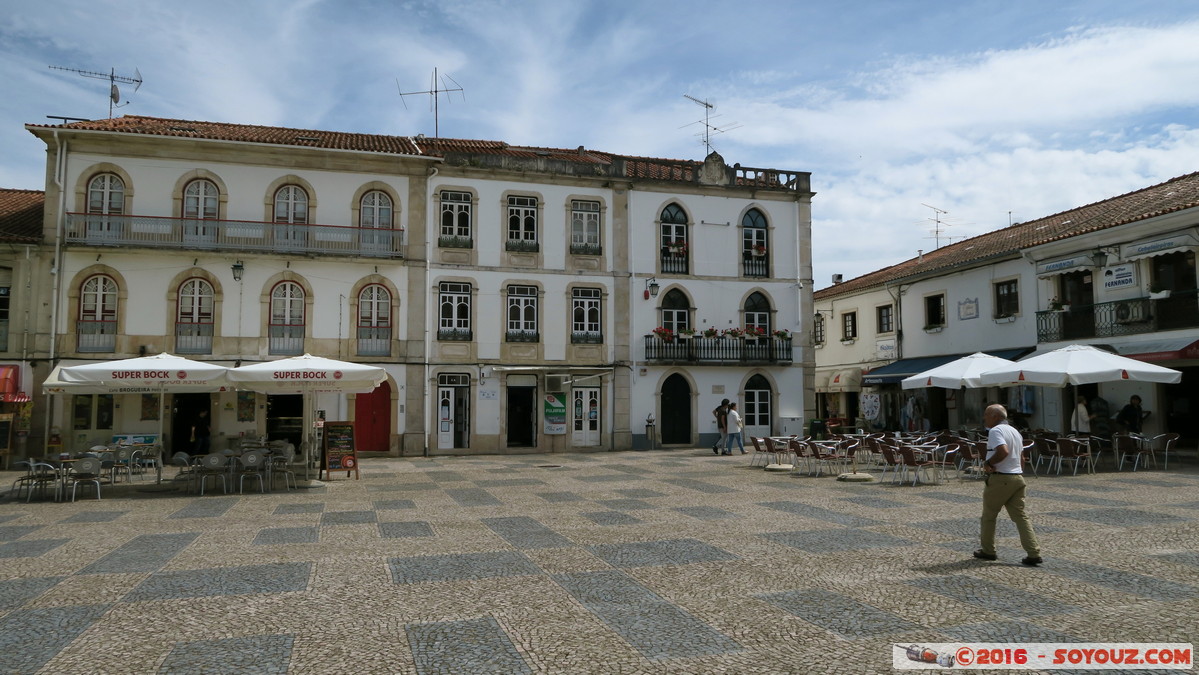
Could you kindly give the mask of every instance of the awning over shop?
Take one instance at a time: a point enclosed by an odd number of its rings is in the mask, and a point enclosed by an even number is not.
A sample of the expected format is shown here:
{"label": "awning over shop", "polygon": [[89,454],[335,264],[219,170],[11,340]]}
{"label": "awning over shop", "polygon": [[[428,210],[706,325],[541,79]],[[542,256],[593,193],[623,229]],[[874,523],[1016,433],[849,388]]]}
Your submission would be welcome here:
{"label": "awning over shop", "polygon": [[0,365],[0,402],[27,402],[32,399],[20,389],[20,367],[15,365]]}
{"label": "awning over shop", "polygon": [[814,376],[815,380],[814,385],[814,391],[818,393],[827,393],[829,380],[831,379],[832,371],[827,371],[821,372],[817,371]]}
{"label": "awning over shop", "polygon": [[1133,342],[1116,345],[1116,350],[1119,355],[1147,362],[1190,360],[1199,359],[1199,341],[1193,337],[1179,337]]}
{"label": "awning over shop", "polygon": [[862,373],[861,368],[855,367],[833,372],[829,380],[828,387],[828,392],[832,393],[847,392],[859,392],[861,388]]}
{"label": "awning over shop", "polygon": [[[898,383],[905,378],[940,366],[967,355],[963,353],[956,354],[909,358],[899,360],[887,365],[875,369],[864,375],[861,381],[862,385],[874,385]],[[1007,349],[982,350],[983,353],[1010,360],[1014,360],[1031,351],[1030,347]]]}
{"label": "awning over shop", "polygon": [[1193,234],[1187,233],[1180,233],[1172,236],[1132,243],[1122,247],[1122,256],[1125,261],[1132,261],[1144,258],[1184,251],[1192,251],[1199,246],[1199,242]]}
{"label": "awning over shop", "polygon": [[1087,269],[1092,269],[1095,263],[1089,255],[1077,255],[1071,257],[1051,260],[1043,262],[1037,263],[1036,268],[1037,276],[1043,278],[1066,273]]}

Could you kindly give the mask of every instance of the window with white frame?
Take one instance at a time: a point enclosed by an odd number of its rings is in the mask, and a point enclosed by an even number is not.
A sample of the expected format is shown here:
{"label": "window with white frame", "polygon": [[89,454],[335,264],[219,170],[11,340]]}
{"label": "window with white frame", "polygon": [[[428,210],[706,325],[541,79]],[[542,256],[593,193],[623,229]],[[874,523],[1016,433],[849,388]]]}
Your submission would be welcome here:
{"label": "window with white frame", "polygon": [[360,202],[359,219],[359,227],[365,228],[388,229],[393,228],[393,207],[391,197],[385,192],[378,190],[372,190],[363,195]]}
{"label": "window with white frame", "polygon": [[600,241],[600,221],[601,207],[599,201],[577,200],[571,200],[571,253],[577,254],[598,255],[602,253],[602,247]]}
{"label": "window with white frame", "polygon": [[676,334],[681,330],[690,328],[690,316],[691,310],[688,299],[681,291],[674,289],[665,294],[661,307],[662,322],[660,326]]}
{"label": "window with white frame", "polygon": [[211,180],[201,179],[189,182],[184,189],[183,210],[183,219],[204,219],[209,220],[218,218],[219,208],[219,191],[216,185]]}
{"label": "window with white frame", "polygon": [[449,282],[442,282],[439,287],[439,315],[438,336],[439,340],[462,341],[471,341],[471,312],[472,288],[469,283]]}
{"label": "window with white frame", "polygon": [[602,343],[601,303],[602,299],[602,291],[597,288],[573,288],[572,293],[572,343],[597,344]]}
{"label": "window with white frame", "polygon": [[537,242],[537,221],[538,201],[536,197],[526,196],[509,196],[507,200],[508,250],[535,250]]}
{"label": "window with white frame", "polygon": [[742,248],[743,270],[745,276],[758,277],[768,276],[768,231],[766,219],[762,212],[755,208],[748,210],[742,220]]}
{"label": "window with white frame", "polygon": [[115,350],[119,290],[115,280],[106,275],[94,275],[84,281],[80,290],[79,317],[77,325],[78,343],[78,352],[111,352]]}
{"label": "window with white frame", "polygon": [[106,173],[97,175],[90,180],[88,186],[86,229],[88,238],[99,239],[111,239],[120,237],[123,231],[125,192],[124,182],[115,174]]}
{"label": "window with white frame", "polygon": [[813,339],[815,344],[819,345],[824,343],[826,339],[826,328],[825,319],[822,314],[817,313],[813,318]]}
{"label": "window with white frame", "polygon": [[451,248],[471,248],[473,244],[473,199],[471,193],[447,190],[440,193],[441,208],[439,246]]}
{"label": "window with white frame", "polygon": [[538,342],[538,288],[531,286],[509,285],[507,289],[507,308],[506,337],[508,342]]}
{"label": "window with white frame", "polygon": [[269,334],[269,354],[302,354],[305,329],[305,294],[303,289],[297,282],[285,281],[278,284],[273,288],[271,294]]}
{"label": "window with white frame", "polygon": [[287,185],[280,188],[275,194],[274,223],[304,224],[308,223],[308,194],[303,188],[297,185]]}
{"label": "window with white frame", "polygon": [[203,279],[195,278],[186,280],[179,288],[177,306],[176,333],[176,352],[186,354],[208,354],[212,352],[214,305],[214,291],[210,283]]}
{"label": "window with white frame", "polygon": [[387,288],[379,284],[370,284],[362,289],[359,295],[357,327],[358,339],[358,354],[366,356],[388,356],[391,352],[391,295]]}
{"label": "window with white frame", "polygon": [[744,315],[744,322],[746,329],[755,328],[761,336],[769,336],[771,332],[771,309],[770,304],[766,297],[760,292],[755,292],[746,299],[743,309]]}

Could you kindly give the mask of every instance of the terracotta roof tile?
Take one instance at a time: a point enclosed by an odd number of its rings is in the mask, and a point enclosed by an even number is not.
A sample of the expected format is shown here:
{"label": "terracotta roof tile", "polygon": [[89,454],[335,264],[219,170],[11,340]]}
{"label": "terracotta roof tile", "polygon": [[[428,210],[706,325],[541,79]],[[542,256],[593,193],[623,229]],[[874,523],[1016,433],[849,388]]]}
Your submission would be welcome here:
{"label": "terracotta roof tile", "polygon": [[0,241],[36,243],[42,241],[42,233],[43,211],[45,196],[43,191],[8,189],[0,189]]}
{"label": "terracotta roof tile", "polygon": [[833,298],[914,276],[999,256],[1013,255],[1026,248],[1139,221],[1199,206],[1199,173],[1192,173],[1149,187],[1032,221],[1017,224],[934,250],[923,255],[817,291],[813,296],[817,299]]}
{"label": "terracotta roof tile", "polygon": [[[583,148],[559,148],[511,145],[502,141],[375,135],[171,119],[128,115],[117,118],[75,122],[59,125],[26,125],[32,131],[52,128],[269,144],[384,153],[445,159],[449,162],[468,156],[494,155],[497,164],[505,157],[526,160],[548,160],[552,169],[560,169],[564,164],[578,165],[572,170],[587,174],[604,174],[637,179],[688,182],[695,182],[703,163],[698,161],[624,156]],[[773,189],[798,189],[795,184],[782,182],[776,170],[757,170],[761,174],[752,179],[738,175],[736,185]],[[791,175],[799,172],[783,172]]]}

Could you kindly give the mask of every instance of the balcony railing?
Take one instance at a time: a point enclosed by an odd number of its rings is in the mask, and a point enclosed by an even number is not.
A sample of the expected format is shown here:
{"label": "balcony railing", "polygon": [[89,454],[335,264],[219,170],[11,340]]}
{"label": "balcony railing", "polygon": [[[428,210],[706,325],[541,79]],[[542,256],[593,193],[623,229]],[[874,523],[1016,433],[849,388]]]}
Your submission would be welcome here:
{"label": "balcony railing", "polygon": [[653,335],[645,337],[645,359],[650,362],[729,364],[761,363],[772,364],[783,364],[792,362],[792,340],[780,338],[761,338],[754,340],[727,338],[702,338],[680,339],[676,337],[669,342]]}
{"label": "balcony railing", "polygon": [[346,255],[379,258],[404,258],[404,231],[399,229],[381,229],[346,226],[223,220],[203,220],[148,216],[68,213],[65,237],[68,243],[107,246],[139,246],[159,248],[175,248],[283,252],[307,254]]}
{"label": "balcony railing", "polygon": [[78,352],[110,353],[115,351],[117,321],[78,320],[76,330],[78,339],[77,348]]}
{"label": "balcony railing", "polygon": [[8,350],[9,326],[9,320],[5,319],[0,321],[0,350]]}
{"label": "balcony railing", "polygon": [[212,354],[214,323],[198,323],[176,322],[176,353],[185,354]]}
{"label": "balcony railing", "polygon": [[304,341],[305,325],[269,325],[269,353],[273,355],[299,355],[304,353]]}
{"label": "balcony railing", "polygon": [[572,331],[571,336],[571,344],[603,344],[603,336],[602,332],[594,331]]}
{"label": "balcony railing", "polygon": [[769,274],[769,268],[767,256],[762,255],[754,255],[747,252],[743,254],[743,275],[747,277],[767,277]]}
{"label": "balcony railing", "polygon": [[689,259],[688,252],[684,250],[670,249],[664,246],[661,250],[661,256],[660,260],[661,272],[665,274],[687,274],[689,267],[688,263]]}
{"label": "balcony railing", "polygon": [[506,333],[506,342],[513,343],[535,343],[539,342],[539,332],[535,330],[508,330]]}
{"label": "balcony railing", "polygon": [[457,328],[439,328],[437,336],[437,339],[441,341],[454,341],[467,342],[472,341],[473,335],[471,329]]}
{"label": "balcony railing", "polygon": [[1113,337],[1199,327],[1199,299],[1195,290],[1172,292],[1169,297],[1160,299],[1139,298],[1086,305],[1072,305],[1067,309],[1037,312],[1037,342],[1053,342],[1104,337]]}
{"label": "balcony railing", "polygon": [[358,326],[357,344],[357,352],[359,356],[391,356],[391,326]]}

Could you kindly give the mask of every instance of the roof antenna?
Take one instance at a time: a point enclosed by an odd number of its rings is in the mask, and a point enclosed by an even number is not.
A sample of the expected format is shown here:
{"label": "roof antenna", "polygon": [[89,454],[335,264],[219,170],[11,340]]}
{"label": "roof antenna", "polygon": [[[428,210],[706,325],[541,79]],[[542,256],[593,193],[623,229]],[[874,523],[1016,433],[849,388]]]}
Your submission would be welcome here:
{"label": "roof antenna", "polygon": [[712,153],[712,147],[710,143],[710,137],[715,134],[719,134],[739,128],[741,125],[736,122],[731,123],[723,127],[718,127],[711,124],[710,121],[712,117],[719,117],[720,115],[710,115],[715,106],[707,100],[701,100],[684,93],[684,97],[704,107],[705,109],[705,120],[693,122],[680,128],[701,123],[704,125],[704,131],[699,134],[701,136],[706,149],[706,154]]}
{"label": "roof antenna", "polygon": [[115,76],[115,68],[110,69],[110,73],[106,73],[54,66],[47,66],[51,69],[73,72],[85,77],[96,79],[108,80],[110,84],[108,117],[112,119],[113,109],[123,107],[129,104],[128,99],[124,104],[120,104],[120,92],[116,83],[135,84],[134,93],[139,89],[143,82],[142,76],[139,70],[135,67],[135,77]]}
{"label": "roof antenna", "polygon": [[967,238],[963,235],[954,237],[945,234],[945,228],[954,224],[946,222],[941,219],[941,215],[947,215],[949,212],[934,206],[922,203],[921,205],[934,210],[934,218],[932,219],[934,223],[934,227],[931,231],[931,236],[924,238],[931,238],[935,239],[935,248],[939,249],[941,245],[939,241],[943,238],[947,240],[947,244],[952,242],[954,238],[962,239]]}
{"label": "roof antenna", "polygon": [[[453,92],[463,92],[463,88],[447,74],[439,77],[436,66],[432,72],[430,88],[424,91],[406,92],[401,91],[397,78],[397,89],[403,103],[407,95],[431,95],[431,108],[435,116],[435,138],[439,138],[439,96],[443,93],[447,94],[447,103],[450,99],[449,94]],[[455,87],[450,87],[448,83],[453,83]],[[461,97],[465,103],[464,92]],[[407,110],[406,103],[403,104]]]}

